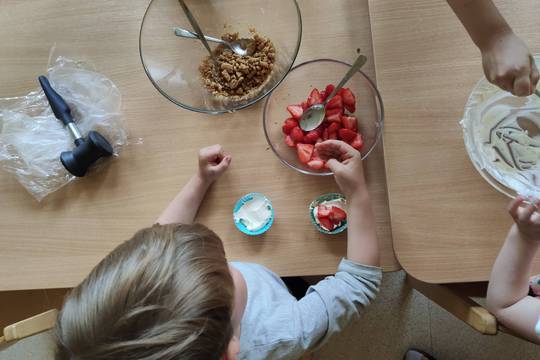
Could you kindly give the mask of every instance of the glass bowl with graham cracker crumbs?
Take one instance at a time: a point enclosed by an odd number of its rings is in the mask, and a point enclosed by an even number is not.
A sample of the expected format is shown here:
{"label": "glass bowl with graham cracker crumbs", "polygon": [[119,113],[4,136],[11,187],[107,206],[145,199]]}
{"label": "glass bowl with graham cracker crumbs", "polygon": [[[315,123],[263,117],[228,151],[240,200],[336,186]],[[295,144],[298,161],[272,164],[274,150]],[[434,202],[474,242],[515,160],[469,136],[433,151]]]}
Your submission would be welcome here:
{"label": "glass bowl with graham cracker crumbs", "polygon": [[296,58],[300,46],[302,27],[300,12],[297,2],[293,0],[274,0],[270,1],[256,0],[207,0],[203,1],[185,0],[188,6],[199,24],[205,35],[232,41],[240,38],[251,40],[250,54],[245,56],[237,55],[224,45],[208,42],[218,63],[212,60],[200,40],[180,37],[175,35],[174,28],[179,28],[194,31],[177,0],[152,0],[147,8],[141,27],[139,41],[140,56],[145,71],[151,82],[162,95],[178,106],[193,111],[210,114],[217,114],[235,111],[250,106],[263,98],[279,85],[291,68]]}

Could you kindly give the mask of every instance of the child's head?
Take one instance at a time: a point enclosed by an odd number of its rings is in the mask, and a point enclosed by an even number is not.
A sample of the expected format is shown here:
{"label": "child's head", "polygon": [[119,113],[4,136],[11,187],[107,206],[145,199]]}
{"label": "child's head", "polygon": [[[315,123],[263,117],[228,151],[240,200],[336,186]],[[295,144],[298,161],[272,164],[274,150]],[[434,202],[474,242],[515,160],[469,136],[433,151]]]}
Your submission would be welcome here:
{"label": "child's head", "polygon": [[143,229],[136,233],[133,238],[119,246],[97,265],[83,282],[70,293],[59,316],[57,327],[58,346],[57,359],[85,360],[90,359],[219,359],[225,352],[232,335],[231,316],[233,305],[234,287],[221,241],[217,235],[203,225],[185,225],[173,224]]}

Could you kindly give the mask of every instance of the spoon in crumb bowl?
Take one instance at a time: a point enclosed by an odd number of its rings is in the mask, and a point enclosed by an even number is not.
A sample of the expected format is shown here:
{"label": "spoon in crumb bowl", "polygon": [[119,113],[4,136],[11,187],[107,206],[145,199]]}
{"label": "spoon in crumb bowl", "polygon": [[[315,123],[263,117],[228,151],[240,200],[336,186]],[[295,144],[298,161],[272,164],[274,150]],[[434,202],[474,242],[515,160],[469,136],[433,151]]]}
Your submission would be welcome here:
{"label": "spoon in crumb bowl", "polygon": [[[209,36],[203,36],[208,41],[217,43],[222,44],[231,49],[235,53],[240,56],[252,55],[255,49],[253,40],[243,38],[235,40],[230,42],[220,39]],[[195,33],[190,31],[179,27],[175,27],[174,30],[175,35],[179,37],[194,39],[198,39],[200,37]]]}

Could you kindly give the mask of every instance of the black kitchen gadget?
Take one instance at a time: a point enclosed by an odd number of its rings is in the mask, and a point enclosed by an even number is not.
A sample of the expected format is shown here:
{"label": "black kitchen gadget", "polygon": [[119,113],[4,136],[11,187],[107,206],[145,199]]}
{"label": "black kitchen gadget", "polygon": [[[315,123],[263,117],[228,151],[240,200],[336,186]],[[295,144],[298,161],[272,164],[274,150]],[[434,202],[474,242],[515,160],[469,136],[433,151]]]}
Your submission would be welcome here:
{"label": "black kitchen gadget", "polygon": [[65,168],[72,174],[78,177],[83,177],[91,166],[100,158],[113,155],[113,149],[109,142],[99,133],[95,131],[90,131],[85,139],[74,122],[70,108],[64,100],[51,86],[46,76],[39,76],[38,80],[49,102],[49,104],[56,118],[63,122],[70,132],[74,140],[76,147],[71,151],[65,151],[60,154],[60,159]]}

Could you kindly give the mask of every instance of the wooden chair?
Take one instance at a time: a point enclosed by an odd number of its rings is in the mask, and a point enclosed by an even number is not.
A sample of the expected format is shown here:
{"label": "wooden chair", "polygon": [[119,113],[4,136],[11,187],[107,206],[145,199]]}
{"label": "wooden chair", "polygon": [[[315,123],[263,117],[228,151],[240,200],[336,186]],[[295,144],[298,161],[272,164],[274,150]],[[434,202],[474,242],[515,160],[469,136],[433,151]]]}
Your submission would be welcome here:
{"label": "wooden chair", "polygon": [[529,341],[498,323],[495,317],[485,308],[480,304],[472,300],[472,297],[479,297],[484,298],[487,291],[487,282],[447,284],[433,284],[422,282],[407,274],[406,281],[407,285],[415,289],[453,315],[467,324],[480,333],[487,335],[495,335],[500,331],[527,341]]}
{"label": "wooden chair", "polygon": [[48,330],[54,327],[54,326],[58,313],[58,309],[52,309],[29,318],[7,326],[3,330],[3,336],[0,336],[0,345],[2,345],[22,339]]}

